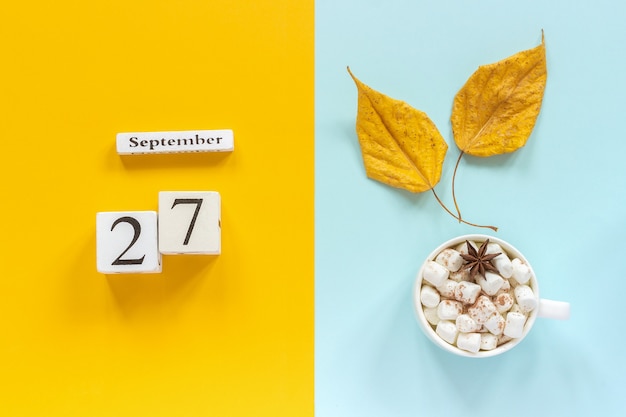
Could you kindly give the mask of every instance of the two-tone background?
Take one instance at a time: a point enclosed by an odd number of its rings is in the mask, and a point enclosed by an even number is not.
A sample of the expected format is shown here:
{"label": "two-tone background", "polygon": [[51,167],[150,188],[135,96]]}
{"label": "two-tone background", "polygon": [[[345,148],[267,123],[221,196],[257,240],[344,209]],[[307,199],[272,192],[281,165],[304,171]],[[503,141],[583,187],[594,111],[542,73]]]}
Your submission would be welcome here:
{"label": "two-tone background", "polygon": [[[625,7],[614,1],[528,2],[266,0],[262,1],[63,1],[6,3],[0,15],[1,231],[0,262],[0,414],[4,416],[334,416],[504,415],[622,415],[624,411],[623,299],[626,186],[623,133],[626,57]],[[567,322],[538,320],[529,338],[504,356],[478,361],[457,358],[437,349],[421,334],[412,314],[411,291],[414,276],[425,256],[445,239],[478,230],[458,224],[438,206],[431,193],[415,195],[365,179],[355,132],[356,90],[346,67],[367,84],[430,114],[450,146],[438,192],[449,205],[452,168],[457,155],[448,119],[454,94],[477,67],[539,44],[543,29],[547,43],[548,79],[543,108],[527,146],[513,154],[489,159],[464,158],[457,177],[457,197],[466,219],[500,226],[498,235],[523,251],[539,276],[542,297],[571,301],[573,318]],[[160,190],[211,190],[222,195],[222,254],[218,257],[165,256],[163,274],[104,276],[95,271],[95,212],[122,210],[155,210]],[[235,151],[230,154],[188,154],[119,157],[114,150],[116,132],[226,128],[235,131]]]}

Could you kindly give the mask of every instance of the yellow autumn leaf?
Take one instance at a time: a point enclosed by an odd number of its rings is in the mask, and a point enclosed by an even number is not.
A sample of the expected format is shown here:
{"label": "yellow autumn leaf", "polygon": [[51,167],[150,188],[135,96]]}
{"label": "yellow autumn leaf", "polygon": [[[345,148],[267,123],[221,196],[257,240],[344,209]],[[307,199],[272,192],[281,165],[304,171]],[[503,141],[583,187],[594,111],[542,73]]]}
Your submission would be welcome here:
{"label": "yellow autumn leaf", "polygon": [[470,76],[466,83],[458,92],[454,100],[451,121],[454,139],[461,151],[474,156],[485,157],[512,152],[525,145],[533,129],[541,107],[547,78],[545,50],[543,35],[541,44],[535,48],[520,52],[496,63],[479,67],[477,71]]}
{"label": "yellow autumn leaf", "polygon": [[356,128],[366,172],[368,177],[394,187],[401,188],[414,192],[422,192],[432,189],[440,180],[443,163],[447,149],[447,145],[435,125],[424,112],[414,109],[405,102],[393,99],[373,89],[359,81],[348,68],[349,72],[355,83],[358,91],[358,108]]}

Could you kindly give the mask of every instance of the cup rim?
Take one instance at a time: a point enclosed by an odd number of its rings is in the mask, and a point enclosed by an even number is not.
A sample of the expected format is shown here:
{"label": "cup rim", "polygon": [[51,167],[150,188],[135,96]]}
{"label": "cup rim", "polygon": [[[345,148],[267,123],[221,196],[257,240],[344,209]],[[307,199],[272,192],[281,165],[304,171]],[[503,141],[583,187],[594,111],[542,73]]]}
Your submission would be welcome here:
{"label": "cup rim", "polygon": [[519,344],[526,336],[534,324],[537,317],[538,307],[531,311],[524,326],[523,333],[521,337],[512,340],[491,350],[480,350],[475,353],[461,349],[443,340],[435,331],[431,325],[426,319],[422,306],[420,298],[420,293],[423,280],[423,271],[428,261],[433,260],[444,249],[455,246],[467,240],[481,242],[489,239],[491,243],[497,243],[503,248],[512,259],[516,257],[523,261],[529,268],[531,272],[531,277],[529,283],[537,300],[540,300],[536,276],[531,264],[517,248],[508,242],[500,238],[484,234],[467,234],[454,237],[442,243],[432,251],[424,260],[416,276],[413,287],[413,304],[417,320],[425,334],[432,342],[441,348],[451,353],[461,356],[475,358],[485,358],[499,355],[510,350]]}

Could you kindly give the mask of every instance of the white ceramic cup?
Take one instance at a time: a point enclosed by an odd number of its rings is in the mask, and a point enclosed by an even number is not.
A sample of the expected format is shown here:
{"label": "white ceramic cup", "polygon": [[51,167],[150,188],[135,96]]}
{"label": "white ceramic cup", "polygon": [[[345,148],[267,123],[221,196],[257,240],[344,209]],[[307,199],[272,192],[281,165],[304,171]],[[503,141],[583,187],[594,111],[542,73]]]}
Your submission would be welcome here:
{"label": "white ceramic cup", "polygon": [[[415,281],[413,292],[414,307],[418,322],[427,337],[438,346],[447,351],[461,356],[479,358],[498,355],[510,350],[524,339],[532,327],[537,317],[557,319],[569,319],[570,313],[570,303],[539,298],[539,289],[536,277],[531,265],[521,252],[507,242],[495,237],[479,234],[460,236],[446,241],[430,253],[420,268]],[[539,306],[530,312],[524,327],[522,336],[511,340],[491,350],[483,350],[473,353],[459,348],[443,340],[435,331],[433,327],[426,319],[420,299],[420,295],[423,279],[423,272],[428,261],[434,260],[441,251],[447,248],[454,248],[466,241],[474,241],[479,245],[487,239],[492,243],[498,243],[511,259],[518,258],[528,265],[531,271],[531,277],[527,285],[532,288]]]}

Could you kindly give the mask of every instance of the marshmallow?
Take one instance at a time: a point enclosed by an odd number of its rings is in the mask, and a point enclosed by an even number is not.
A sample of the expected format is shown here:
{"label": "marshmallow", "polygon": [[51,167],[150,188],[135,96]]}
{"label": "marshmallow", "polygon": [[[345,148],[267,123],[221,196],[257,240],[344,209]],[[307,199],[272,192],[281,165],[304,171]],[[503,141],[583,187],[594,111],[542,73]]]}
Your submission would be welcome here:
{"label": "marshmallow", "polygon": [[522,337],[526,318],[523,314],[514,312],[509,312],[506,317],[506,323],[503,331],[504,335],[514,338],[518,338]]}
{"label": "marshmallow", "polygon": [[463,333],[467,333],[476,332],[480,330],[482,326],[479,324],[467,314],[460,314],[456,319],[456,326],[459,332]]}
{"label": "marshmallow", "polygon": [[511,288],[514,288],[520,285],[515,279],[515,278],[512,277],[508,279],[509,284]]}
{"label": "marshmallow", "polygon": [[496,268],[501,276],[508,279],[512,276],[513,270],[512,262],[508,256],[504,253],[492,259],[492,263]]}
{"label": "marshmallow", "polygon": [[518,304],[513,304],[513,305],[509,311],[509,313],[513,312],[518,313],[520,313],[526,316],[526,313],[522,311],[522,310]]}
{"label": "marshmallow", "polygon": [[477,300],[472,306],[468,308],[468,313],[470,317],[480,324],[484,324],[491,315],[497,311],[496,307],[492,302],[488,296],[480,295]]}
{"label": "marshmallow", "polygon": [[436,257],[435,261],[443,266],[447,269],[452,272],[458,271],[464,263],[464,260],[459,252],[451,248],[447,248],[440,252]]}
{"label": "marshmallow", "polygon": [[454,298],[455,293],[455,289],[458,283],[455,281],[448,279],[443,283],[443,284],[437,287],[437,289],[442,297],[449,298]]}
{"label": "marshmallow", "polygon": [[425,285],[421,287],[420,297],[421,303],[426,307],[437,307],[440,301],[440,296],[439,292],[430,286]]}
{"label": "marshmallow", "polygon": [[449,276],[449,280],[450,279],[457,282],[466,281],[470,281],[470,274],[468,269],[467,268],[463,268],[459,270],[454,272],[450,272]]}
{"label": "marshmallow", "polygon": [[505,278],[509,278],[512,276],[513,268],[510,259],[500,245],[496,243],[489,243],[487,247],[486,254],[492,254],[499,253],[501,254],[494,258],[491,262],[496,268],[501,276]]}
{"label": "marshmallow", "polygon": [[437,311],[438,315],[441,320],[456,320],[459,314],[463,313],[463,307],[461,303],[456,301],[450,300],[443,300],[438,304]]}
{"label": "marshmallow", "polygon": [[488,329],[491,334],[498,336],[503,332],[505,325],[505,320],[501,314],[495,311],[485,322],[484,327]]}
{"label": "marshmallow", "polygon": [[456,343],[458,348],[474,353],[479,352],[481,345],[481,335],[478,333],[462,333],[458,335]]}
{"label": "marshmallow", "polygon": [[518,285],[514,290],[515,297],[521,311],[521,312],[525,313],[529,312],[533,310],[537,307],[538,302],[533,291],[529,286],[525,285]]}
{"label": "marshmallow", "polygon": [[505,253],[501,246],[497,243],[491,242],[487,245],[486,253],[485,251],[486,254]]}
{"label": "marshmallow", "polygon": [[435,331],[442,339],[451,344],[455,343],[457,337],[458,331],[455,324],[449,321],[442,320],[438,323]]}
{"label": "marshmallow", "polygon": [[465,304],[473,304],[476,300],[481,290],[481,286],[477,284],[469,282],[463,281],[455,286],[454,297],[455,299]]}
{"label": "marshmallow", "polygon": [[481,286],[483,291],[488,295],[495,295],[503,285],[505,280],[499,275],[491,272],[485,272],[484,277],[479,275],[476,276],[476,282]]}
{"label": "marshmallow", "polygon": [[505,335],[506,334],[503,334],[498,337],[497,345],[499,346],[512,340],[513,340],[513,338]]}
{"label": "marshmallow", "polygon": [[497,347],[498,343],[498,337],[490,333],[484,333],[486,334],[481,334],[481,338],[480,349],[483,350],[491,350]]}
{"label": "marshmallow", "polygon": [[532,274],[529,266],[521,261],[519,258],[516,258],[511,261],[513,269],[512,273],[512,277],[520,284],[526,284],[530,279]]}
{"label": "marshmallow", "polygon": [[440,321],[440,319],[437,313],[437,308],[435,307],[427,307],[423,309],[425,318],[431,325],[436,326]]}
{"label": "marshmallow", "polygon": [[514,298],[510,293],[506,292],[502,292],[497,295],[494,301],[496,308],[499,313],[503,313],[511,309],[514,303]]}
{"label": "marshmallow", "polygon": [[423,272],[423,278],[435,287],[442,285],[449,276],[449,271],[444,267],[438,263],[434,261],[428,261],[425,266]]}
{"label": "marshmallow", "polygon": [[504,283],[503,284],[496,295],[503,292],[508,292],[511,288],[510,279],[504,279]]}

